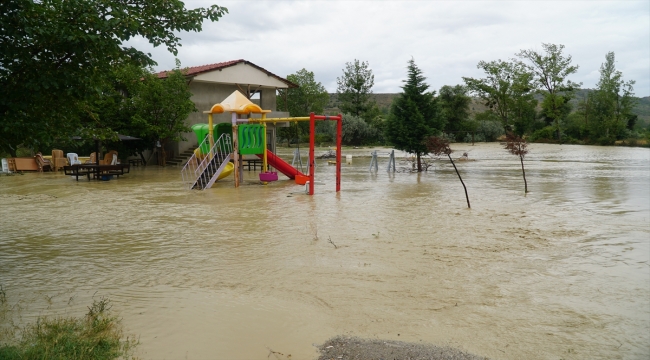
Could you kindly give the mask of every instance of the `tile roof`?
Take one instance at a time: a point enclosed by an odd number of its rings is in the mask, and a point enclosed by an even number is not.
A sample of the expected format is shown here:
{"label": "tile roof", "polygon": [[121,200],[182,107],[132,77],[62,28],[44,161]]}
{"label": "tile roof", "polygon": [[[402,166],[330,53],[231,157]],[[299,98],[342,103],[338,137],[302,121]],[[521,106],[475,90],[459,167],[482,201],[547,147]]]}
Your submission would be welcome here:
{"label": "tile roof", "polygon": [[[250,62],[243,59],[234,60],[223,62],[192,67],[182,69],[187,72],[184,74],[187,76],[191,76],[222,69],[242,63],[252,66],[265,73],[275,78],[288,85],[289,88],[296,88],[300,86],[286,79],[274,74],[263,68]],[[156,74],[160,78],[166,78],[168,71],[162,71]]]}

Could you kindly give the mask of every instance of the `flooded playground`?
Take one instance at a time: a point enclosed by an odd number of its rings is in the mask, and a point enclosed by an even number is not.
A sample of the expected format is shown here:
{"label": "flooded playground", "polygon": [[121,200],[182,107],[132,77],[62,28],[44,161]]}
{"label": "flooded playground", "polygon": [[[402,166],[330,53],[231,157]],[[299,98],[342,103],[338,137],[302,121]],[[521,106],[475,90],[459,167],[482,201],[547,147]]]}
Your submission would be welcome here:
{"label": "flooded playground", "polygon": [[[342,166],[341,193],[335,194],[334,167],[318,159],[315,196],[304,195],[305,187],[286,180],[260,186],[256,173],[245,171],[245,184],[235,190],[232,177],[203,192],[183,189],[178,167],[134,167],[128,175],[112,181],[76,181],[62,174],[34,173],[0,177],[0,281],[10,303],[20,305],[22,321],[34,321],[38,315],[82,315],[93,298],[108,297],[123,321],[127,333],[141,338],[136,355],[143,359],[316,359],[316,347],[335,334],[446,345],[494,359],[647,359],[650,355],[650,149],[532,144],[525,162],[529,193],[525,195],[519,159],[495,143],[485,144],[451,144],[456,158],[466,151],[472,161],[456,162],[468,190],[472,208],[468,210],[462,187],[449,161],[435,161],[427,173],[386,172],[388,149],[380,149],[379,172],[369,172],[370,149],[343,149],[343,155],[353,155],[352,164]],[[405,171],[404,154],[397,153],[397,168]],[[292,149],[279,149],[278,154],[290,162]]]}

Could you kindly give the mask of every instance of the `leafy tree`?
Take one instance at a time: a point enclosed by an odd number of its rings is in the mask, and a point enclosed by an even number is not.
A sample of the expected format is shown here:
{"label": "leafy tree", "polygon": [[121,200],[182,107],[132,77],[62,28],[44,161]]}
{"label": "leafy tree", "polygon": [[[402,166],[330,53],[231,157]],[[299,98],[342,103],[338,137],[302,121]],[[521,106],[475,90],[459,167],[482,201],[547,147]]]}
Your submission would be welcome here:
{"label": "leafy tree", "polygon": [[444,154],[447,155],[450,161],[454,168],[456,173],[460,180],[465,192],[468,208],[472,208],[471,207],[466,187],[463,181],[461,176],[456,167],[451,156],[452,151],[449,145],[449,141],[443,138],[435,136],[433,136],[426,139],[426,146],[429,152],[437,156]]}
{"label": "leafy tree", "polygon": [[177,68],[172,71],[168,72],[165,79],[159,79],[157,75],[150,72],[143,74],[142,81],[138,82],[134,88],[134,93],[131,101],[134,114],[132,118],[134,124],[143,128],[140,136],[160,142],[162,154],[159,158],[159,165],[164,166],[166,157],[165,146],[168,142],[184,140],[182,133],[192,131],[185,122],[190,113],[197,111],[191,99],[192,95],[187,84],[185,77],[180,69],[180,62],[177,61]]}
{"label": "leafy tree", "polygon": [[505,149],[511,153],[511,154],[519,156],[522,168],[522,172],[525,185],[525,193],[528,193],[527,187],[527,183],[525,175],[524,163],[523,162],[525,155],[529,152],[527,148],[527,144],[525,140],[519,136],[512,133],[508,133],[506,137]]}
{"label": "leafy tree", "polygon": [[571,65],[572,59],[571,55],[566,56],[562,54],[565,45],[559,45],[542,43],[543,53],[538,52],[534,50],[522,50],[516,55],[527,61],[526,68],[534,74],[535,78],[534,82],[538,90],[544,95],[544,99],[542,103],[543,115],[555,126],[558,139],[560,139],[561,130],[560,128],[561,120],[565,118],[570,112],[569,102],[573,97],[575,89],[580,87],[582,83],[575,83],[567,78],[578,71],[579,66],[575,65]]}
{"label": "leafy tree", "polygon": [[[368,140],[376,137],[377,130],[369,125],[361,118],[348,114],[344,114],[342,121],[342,143],[349,145],[362,145]],[[336,123],[332,121],[331,126],[333,133],[333,138],[335,138],[336,132],[335,127]]]}
{"label": "leafy tree", "polygon": [[372,91],[374,84],[374,76],[371,69],[368,66],[368,62],[361,62],[356,59],[351,63],[347,61],[342,77],[337,77],[337,92],[340,109],[342,113],[348,113],[368,121],[380,114],[378,107],[371,97]]}
{"label": "leafy tree", "polygon": [[489,111],[501,120],[502,124],[506,129],[510,128],[512,124],[526,114],[532,106],[533,110],[536,103],[532,95],[534,88],[532,75],[521,63],[498,60],[489,62],[481,61],[476,67],[485,71],[487,77],[479,79],[463,77],[469,91],[483,100]]}
{"label": "leafy tree", "polygon": [[388,139],[396,148],[417,155],[417,170],[422,172],[421,156],[429,152],[425,143],[426,138],[439,132],[445,127],[445,121],[441,114],[440,108],[435,96],[435,91],[428,92],[429,86],[423,82],[427,79],[422,75],[422,71],[418,68],[413,59],[408,62],[408,72],[407,79],[402,87],[403,91],[393,102],[390,114],[386,122],[386,135]]}
{"label": "leafy tree", "polygon": [[440,89],[438,98],[441,106],[442,114],[446,121],[445,132],[458,132],[463,130],[463,123],[469,119],[470,113],[469,106],[470,108],[471,98],[467,95],[468,91],[467,87],[461,85],[451,86],[445,85]]}
{"label": "leafy tree", "polygon": [[634,114],[632,114],[632,109],[636,102],[633,91],[634,80],[624,81],[621,72],[615,69],[615,55],[613,51],[606,54],[606,61],[600,66],[600,78],[595,91],[589,93],[584,112],[585,119],[591,119],[586,126],[592,136],[602,139],[601,142],[613,142],[617,137],[621,137],[625,129],[629,127],[631,121],[633,125],[636,119]]}
{"label": "leafy tree", "polygon": [[[277,98],[278,108],[288,109],[291,116],[299,117],[308,116],[312,112],[319,114],[324,113],[324,108],[330,99],[326,89],[320,82],[316,82],[314,73],[303,68],[295,73],[287,76],[288,80],[298,85],[298,88],[292,88],[284,90],[280,90]],[[286,138],[289,146],[292,138],[300,138],[301,133],[308,133],[309,124],[305,122],[297,124],[293,123],[287,128],[279,128],[279,138]]]}
{"label": "leafy tree", "polygon": [[176,34],[181,31],[201,31],[203,20],[216,21],[226,13],[228,9],[216,5],[191,10],[185,9],[183,2],[175,0],[13,0],[0,2],[0,42],[2,46],[0,57],[0,145],[13,156],[19,143],[34,148],[57,137],[66,136],[79,127],[79,122],[82,115],[93,117],[99,122],[88,103],[89,99],[100,96],[105,83],[111,81],[112,67],[125,63],[146,66],[156,64],[149,55],[130,47],[123,46],[123,42],[137,36],[143,37],[155,46],[163,45],[175,55],[181,39]]}
{"label": "leafy tree", "polygon": [[285,90],[280,90],[278,97],[278,108],[287,108],[291,116],[300,117],[309,115],[311,111],[317,114],[322,114],[329,100],[329,94],[323,85],[319,82],[315,81],[314,73],[303,68],[295,73],[287,76],[288,80],[298,85],[298,88],[292,88]]}

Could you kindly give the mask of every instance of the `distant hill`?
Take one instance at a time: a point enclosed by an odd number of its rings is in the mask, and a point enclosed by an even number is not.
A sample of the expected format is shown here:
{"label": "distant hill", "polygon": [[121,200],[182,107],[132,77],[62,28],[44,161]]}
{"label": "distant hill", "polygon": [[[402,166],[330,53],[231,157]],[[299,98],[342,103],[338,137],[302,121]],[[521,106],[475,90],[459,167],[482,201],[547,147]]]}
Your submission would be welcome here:
{"label": "distant hill", "polygon": [[[637,98],[637,103],[632,112],[640,117],[638,123],[646,125],[646,126],[650,124],[650,97],[645,97],[641,98]],[[388,113],[393,100],[395,98],[401,94],[398,93],[378,93],[372,95],[378,106],[383,113]],[[338,97],[336,93],[330,93],[328,105],[326,107],[325,112],[328,114],[335,114],[339,112],[338,103]],[[578,104],[581,100],[586,98],[588,93],[594,90],[591,89],[579,89],[571,102],[573,106],[573,109],[576,109]],[[470,110],[472,114],[478,113],[487,110],[487,108],[480,99],[474,98],[471,105]],[[540,102],[543,95],[536,95],[536,97]]]}

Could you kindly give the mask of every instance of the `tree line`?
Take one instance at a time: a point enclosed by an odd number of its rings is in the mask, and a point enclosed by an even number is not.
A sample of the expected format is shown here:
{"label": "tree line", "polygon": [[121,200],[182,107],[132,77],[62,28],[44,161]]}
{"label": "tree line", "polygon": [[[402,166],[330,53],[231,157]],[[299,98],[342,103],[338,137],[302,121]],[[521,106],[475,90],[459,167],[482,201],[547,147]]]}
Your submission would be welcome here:
{"label": "tree line", "polygon": [[[442,86],[438,92],[429,89],[422,72],[412,58],[408,63],[402,92],[395,97],[388,109],[380,109],[373,98],[374,76],[368,62],[356,60],[346,63],[341,76],[337,78],[337,106],[344,115],[343,128],[343,143],[350,145],[391,145],[419,156],[427,152],[423,144],[427,136],[442,136],[452,141],[494,141],[508,133],[533,141],[610,145],[621,139],[641,143],[650,141],[649,124],[639,124],[638,117],[633,111],[636,102],[633,80],[625,80],[615,65],[615,53],[609,52],[600,68],[600,79],[595,89],[585,92],[579,88],[583,85],[570,79],[580,69],[566,53],[564,45],[542,44],[542,50],[522,50],[509,60],[480,61],[476,67],[484,72],[483,77],[463,77],[463,84]],[[301,86],[278,97],[278,108],[288,110],[292,116],[307,116],[309,111],[323,112],[328,103],[328,97],[324,86],[315,80],[313,72],[303,69],[287,77]],[[287,142],[304,140],[308,129],[295,125],[279,134]],[[317,129],[317,142],[333,141],[334,129],[330,124],[322,123]],[[470,107],[477,99],[484,107],[483,111],[473,112]],[[576,98],[577,92],[586,93],[580,99]]]}

